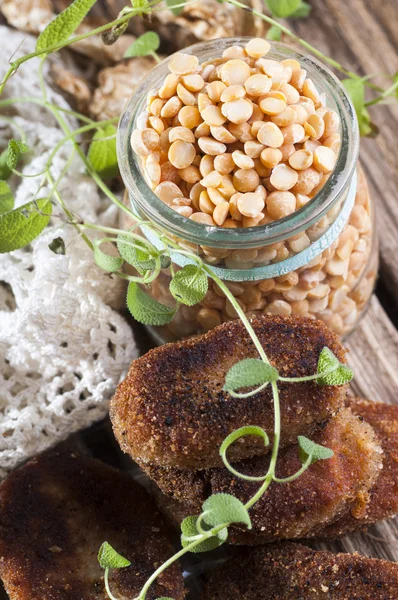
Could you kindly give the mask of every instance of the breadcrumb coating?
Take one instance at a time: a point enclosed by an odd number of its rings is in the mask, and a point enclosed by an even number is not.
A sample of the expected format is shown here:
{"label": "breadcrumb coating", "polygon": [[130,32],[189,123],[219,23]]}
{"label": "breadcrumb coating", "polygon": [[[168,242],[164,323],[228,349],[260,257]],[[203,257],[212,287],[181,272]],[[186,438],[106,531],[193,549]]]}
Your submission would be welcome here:
{"label": "breadcrumb coating", "polygon": [[[102,571],[97,560],[97,554],[102,542],[107,541],[121,554],[131,561],[131,567],[110,571],[111,588],[117,597],[134,598],[146,580],[160,564],[173,554],[173,548],[164,534],[164,524],[154,502],[143,488],[130,477],[93,459],[66,451],[53,450],[36,458],[9,476],[0,486],[0,573],[10,600],[106,600]],[[162,575],[150,590],[148,596],[151,600],[160,596],[170,596],[178,600],[186,597],[180,568],[176,563]]]}
{"label": "breadcrumb coating", "polygon": [[203,600],[265,600],[347,600],[396,600],[398,596],[398,564],[384,560],[343,553],[335,554],[325,551],[316,551],[296,543],[287,542],[264,547],[241,550],[238,556],[229,561],[222,568],[215,571],[206,585],[202,596]]}
{"label": "breadcrumb coating", "polygon": [[[136,460],[161,466],[202,469],[221,465],[219,447],[227,435],[243,425],[255,424],[264,428],[272,438],[274,419],[272,394],[269,386],[259,393],[246,399],[234,398],[223,390],[227,371],[241,359],[259,356],[244,326],[239,319],[223,324],[206,334],[186,341],[164,345],[155,349],[133,362],[126,378],[119,386],[111,402],[110,413],[115,435],[122,449]],[[340,361],[345,362],[345,351],[337,337],[322,322],[302,317],[288,317],[265,315],[252,320],[252,324],[270,361],[283,376],[296,377],[315,374],[320,351],[327,345]],[[314,381],[297,384],[280,383],[279,388],[282,419],[282,447],[296,441],[297,435],[310,435],[317,424],[335,414],[344,402],[347,386],[318,386]],[[239,460],[268,452],[258,438],[251,437],[231,448],[231,460]]]}

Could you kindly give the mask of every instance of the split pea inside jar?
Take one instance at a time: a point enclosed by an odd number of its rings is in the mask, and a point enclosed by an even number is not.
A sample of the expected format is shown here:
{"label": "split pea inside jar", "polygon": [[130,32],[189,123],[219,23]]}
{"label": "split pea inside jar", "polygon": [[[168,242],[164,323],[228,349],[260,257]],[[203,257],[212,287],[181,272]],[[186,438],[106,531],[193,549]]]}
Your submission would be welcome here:
{"label": "split pea inside jar", "polygon": [[[358,164],[358,128],[353,108],[339,80],[319,62],[284,45],[251,38],[229,38],[195,45],[169,58],[153,70],[136,91],[121,118],[118,135],[118,152],[121,171],[135,214],[161,227],[181,248],[200,256],[226,284],[248,316],[266,313],[303,315],[321,319],[338,334],[345,335],[352,331],[363,311],[372,292],[377,272],[377,247],[374,228],[374,212],[363,173]],[[180,338],[206,331],[223,322],[237,317],[235,309],[211,280],[207,296],[195,307],[181,306],[170,324],[158,336],[163,340]],[[158,301],[172,306],[175,302],[168,290],[171,275],[164,271],[152,285],[151,292]],[[143,233],[158,249],[164,246],[153,230],[143,227]],[[187,258],[174,253],[175,269],[187,264]]]}

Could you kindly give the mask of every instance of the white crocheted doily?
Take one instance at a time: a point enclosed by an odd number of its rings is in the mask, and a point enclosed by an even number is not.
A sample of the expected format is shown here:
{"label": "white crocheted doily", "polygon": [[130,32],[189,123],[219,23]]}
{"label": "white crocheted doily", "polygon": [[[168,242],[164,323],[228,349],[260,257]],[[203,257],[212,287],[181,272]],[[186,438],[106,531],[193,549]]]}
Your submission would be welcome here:
{"label": "white crocheted doily", "polygon": [[[94,264],[91,252],[72,227],[62,223],[60,207],[54,206],[51,224],[28,248],[0,255],[0,478],[24,460],[67,436],[72,432],[88,425],[106,415],[109,398],[137,352],[130,327],[114,309],[124,304],[125,286],[123,281],[110,278]],[[60,186],[60,192],[69,207],[87,221],[113,226],[117,224],[117,210],[99,193],[95,184],[85,173],[82,163],[76,156]],[[32,104],[18,104],[8,112],[25,131],[29,147],[33,149],[31,161],[23,167],[24,173],[38,173],[43,169],[50,152],[58,141],[64,137],[55,120],[45,108]],[[30,61],[8,82],[3,97],[40,96],[37,75],[38,61]],[[0,76],[6,71],[8,60],[21,43],[18,54],[34,50],[35,39],[0,26],[2,45],[0,61]],[[31,200],[42,178],[20,179],[12,177],[11,182],[18,206]],[[12,136],[20,139],[18,130],[0,117],[0,150]],[[65,145],[55,159],[52,174],[55,179],[71,153],[72,145]],[[67,245],[66,255],[57,255],[49,250],[48,245],[55,237],[62,237]],[[48,86],[48,100],[68,109],[64,99]],[[38,197],[47,195],[45,186]]]}

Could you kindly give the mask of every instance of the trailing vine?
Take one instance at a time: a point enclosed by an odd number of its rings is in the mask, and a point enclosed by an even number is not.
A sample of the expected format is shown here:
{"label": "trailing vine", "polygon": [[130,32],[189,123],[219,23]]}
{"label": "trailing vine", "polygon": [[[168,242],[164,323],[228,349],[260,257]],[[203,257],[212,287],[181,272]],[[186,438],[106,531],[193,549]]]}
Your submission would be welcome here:
{"label": "trailing vine", "polygon": [[[10,117],[0,117],[12,123],[21,139],[11,139],[6,150],[0,156],[0,252],[9,252],[29,244],[44,230],[53,214],[53,204],[63,210],[65,218],[92,251],[96,264],[113,277],[119,277],[128,281],[127,306],[136,320],[147,325],[164,325],[172,319],[181,303],[191,307],[203,299],[208,289],[208,279],[212,279],[230,302],[247,331],[258,354],[258,358],[245,359],[235,364],[227,373],[224,391],[238,398],[247,398],[271,386],[274,407],[274,426],[269,467],[264,476],[250,477],[237,471],[228,461],[228,448],[240,438],[248,435],[261,437],[266,448],[271,444],[268,435],[262,428],[251,425],[232,432],[221,445],[220,455],[226,468],[237,477],[259,483],[258,491],[244,504],[230,494],[214,494],[204,502],[201,514],[188,517],[181,524],[181,549],[152,574],[134,600],[145,600],[149,589],[160,574],[187,552],[206,552],[226,542],[230,525],[239,524],[251,528],[250,510],[266,492],[271,484],[283,485],[299,477],[316,461],[329,459],[334,452],[302,436],[297,439],[301,466],[298,471],[283,479],[276,476],[281,427],[278,381],[291,382],[315,381],[316,385],[342,385],[352,379],[352,371],[338,360],[327,347],[321,352],[316,373],[307,377],[295,378],[282,377],[276,367],[272,366],[248,318],[224,282],[195,253],[184,250],[158,226],[140,218],[113,193],[104,181],[116,173],[115,127],[117,118],[97,122],[72,110],[66,110],[47,100],[42,73],[43,62],[48,55],[92,35],[102,34],[105,43],[113,43],[123,34],[131,18],[159,10],[158,0],[134,0],[120,12],[116,19],[87,33],[71,37],[96,0],[76,0],[52,21],[38,38],[35,51],[12,61],[0,85],[0,94],[21,65],[36,57],[42,57],[38,76],[41,83],[42,98],[26,96],[0,100],[0,108],[20,103],[35,103],[47,109],[55,118],[64,135],[50,153],[43,171],[29,176],[42,178],[36,194],[29,203],[15,209],[12,193],[7,181],[12,173],[26,177],[17,167],[29,151],[24,134]],[[353,100],[362,133],[368,135],[373,131],[367,108],[396,95],[398,84],[398,77],[385,90],[373,85],[368,78],[360,77],[297,36],[277,19],[291,16],[300,17],[308,13],[308,5],[300,0],[267,1],[271,16],[250,8],[238,0],[224,0],[229,4],[251,12],[271,25],[268,36],[274,40],[283,34],[345,75],[344,85]],[[127,231],[83,221],[68,208],[59,190],[59,185],[75,155],[79,157],[87,172],[110,201],[134,220],[135,224]],[[105,541],[97,557],[104,570],[105,589],[111,600],[117,600],[110,589],[109,576],[111,569],[127,568],[131,564]],[[171,272],[170,292],[175,301],[174,307],[163,305],[146,293],[145,289],[166,268]],[[160,41],[155,33],[149,32],[138,38],[126,52],[126,56],[156,56]],[[58,177],[54,179],[51,169],[55,156],[65,144],[71,144],[70,155]],[[159,250],[139,232],[143,226],[156,233],[164,246]],[[172,257],[176,252],[188,260],[188,264],[177,271],[173,268]],[[49,246],[52,252],[65,253],[65,242],[57,237]],[[78,136],[94,131],[87,153],[82,148]],[[375,98],[365,102],[365,87],[375,88],[378,94]],[[189,3],[169,1],[168,3],[175,13]],[[137,275],[128,275],[122,270],[125,263],[134,266]],[[119,254],[108,254],[103,249],[104,244],[112,244]],[[50,191],[45,198],[38,198],[41,188],[48,183]],[[68,117],[73,117],[83,124],[76,129],[71,128]],[[102,237],[90,238],[91,230],[100,233]]]}

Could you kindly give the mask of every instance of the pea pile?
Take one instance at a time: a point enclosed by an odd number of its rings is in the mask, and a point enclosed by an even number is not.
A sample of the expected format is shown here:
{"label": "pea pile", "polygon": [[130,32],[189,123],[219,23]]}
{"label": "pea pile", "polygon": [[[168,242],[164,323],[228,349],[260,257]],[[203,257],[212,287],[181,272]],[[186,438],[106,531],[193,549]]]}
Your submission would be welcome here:
{"label": "pea pile", "polygon": [[296,59],[288,59],[280,62],[265,58],[271,46],[265,39],[251,39],[245,47],[233,46],[225,50],[221,58],[200,66],[197,56],[180,53],[173,56],[169,64],[170,71],[159,90],[148,96],[147,111],[141,114],[131,137],[132,148],[141,157],[145,179],[160,199],[181,215],[204,225],[231,228],[263,225],[287,216],[300,208],[319,191],[334,168],[340,146],[339,119],[335,111],[325,107],[325,99]]}
{"label": "pea pile", "polygon": [[[287,216],[304,206],[325,184],[335,166],[341,143],[339,115],[326,106],[326,99],[296,59],[278,61],[265,58],[271,46],[265,39],[251,39],[245,47],[231,46],[219,57],[200,65],[197,56],[179,53],[169,61],[169,72],[159,89],[148,95],[147,110],[140,115],[131,137],[132,148],[139,156],[146,181],[158,197],[172,209],[184,217],[207,226],[227,228],[241,228],[267,224]],[[340,236],[318,256],[302,267],[285,275],[260,281],[226,282],[247,316],[265,314],[294,314],[319,318],[338,334],[346,334],[354,327],[373,289],[377,268],[372,256],[372,232],[371,205],[364,176],[359,170],[359,183],[354,206],[347,224]],[[306,249],[326,232],[339,214],[343,198],[316,223],[306,230],[283,241],[254,248],[198,246],[182,239],[177,240],[181,246],[199,254],[209,264],[222,265],[229,269],[248,269],[283,261]],[[181,306],[169,327],[175,336],[182,337],[210,329],[237,316],[234,308],[216,286],[210,283],[209,291],[201,304],[193,307]],[[169,292],[170,276],[163,272],[152,286],[152,293],[161,303],[174,304]]]}

